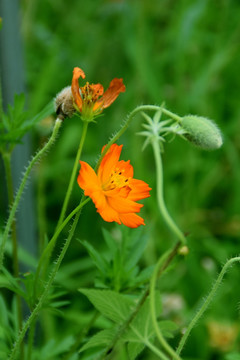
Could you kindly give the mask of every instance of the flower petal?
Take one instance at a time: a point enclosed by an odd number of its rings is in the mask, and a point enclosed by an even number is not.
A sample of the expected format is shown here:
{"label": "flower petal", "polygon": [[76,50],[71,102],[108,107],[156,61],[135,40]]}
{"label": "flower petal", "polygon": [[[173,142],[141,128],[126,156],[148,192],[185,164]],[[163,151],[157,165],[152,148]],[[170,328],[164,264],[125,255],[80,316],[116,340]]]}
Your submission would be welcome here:
{"label": "flower petal", "polygon": [[73,71],[72,85],[71,86],[72,93],[74,100],[80,111],[82,110],[82,99],[79,92],[79,85],[78,80],[81,76],[84,80],[85,76],[85,73],[80,68],[76,67],[75,67]]}
{"label": "flower petal", "polygon": [[151,189],[148,185],[148,184],[141,180],[135,179],[130,179],[128,184],[131,188],[132,189],[130,193],[129,194],[128,199],[135,201],[149,197],[150,197],[150,195],[149,193]]}
{"label": "flower petal", "polygon": [[98,210],[99,213],[104,220],[108,222],[112,222],[114,221],[118,223],[118,224],[122,224],[121,223],[118,212],[111,207],[108,203],[109,202],[106,202],[106,206],[100,210]]}
{"label": "flower petal", "polygon": [[87,197],[89,195],[91,198],[98,212],[102,212],[106,208],[107,204],[106,198],[103,193],[102,190],[98,190],[93,192],[89,192],[87,189],[84,193]]}
{"label": "flower petal", "polygon": [[122,171],[124,176],[128,178],[131,177],[132,179],[133,175],[133,167],[130,163],[130,160],[126,161],[122,160],[118,162],[118,166],[121,171]]}
{"label": "flower petal", "polygon": [[100,99],[96,102],[99,104],[99,108],[101,105],[103,108],[107,108],[108,107],[114,102],[121,92],[125,92],[125,86],[123,83],[123,79],[114,78],[111,82],[109,88],[106,90],[101,99]]}
{"label": "flower petal", "polygon": [[120,214],[120,213],[124,213],[139,212],[140,210],[143,206],[143,204],[139,204],[135,202],[130,200],[127,198],[123,198],[119,196],[114,196],[116,197],[108,197],[107,199],[110,206]]}
{"label": "flower petal", "polygon": [[98,178],[95,172],[90,165],[83,161],[80,161],[81,169],[80,167],[79,175],[77,180],[80,187],[85,191],[85,195],[91,196],[90,194],[93,192],[101,190],[101,189]]}
{"label": "flower petal", "polygon": [[103,184],[108,180],[110,176],[112,171],[113,171],[117,164],[122,150],[122,145],[112,144],[111,146],[103,158],[99,167],[98,172],[98,176],[100,180],[101,183]]}
{"label": "flower petal", "polygon": [[125,214],[119,214],[120,219],[122,223],[126,226],[130,227],[131,228],[136,228],[140,226],[141,225],[145,225],[144,221],[145,220],[138,215],[133,213],[127,213]]}

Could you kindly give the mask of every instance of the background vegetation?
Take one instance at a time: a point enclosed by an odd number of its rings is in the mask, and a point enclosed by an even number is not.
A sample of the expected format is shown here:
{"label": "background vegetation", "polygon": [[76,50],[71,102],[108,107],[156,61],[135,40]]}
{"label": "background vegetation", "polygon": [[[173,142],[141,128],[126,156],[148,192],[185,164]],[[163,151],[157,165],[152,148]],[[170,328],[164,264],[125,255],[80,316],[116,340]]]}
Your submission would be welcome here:
{"label": "background vegetation", "polygon": [[[171,317],[181,328],[188,322],[211,287],[224,262],[239,253],[240,217],[240,121],[239,95],[240,91],[240,22],[240,3],[235,0],[150,0],[104,0],[83,1],[79,0],[21,0],[20,5],[21,33],[24,49],[25,84],[27,91],[27,107],[31,114],[36,114],[65,86],[70,85],[73,66],[79,66],[85,71],[87,80],[91,83],[101,82],[106,89],[113,77],[123,77],[127,90],[98,120],[97,124],[91,124],[83,156],[84,160],[94,165],[101,148],[131,110],[140,104],[161,104],[164,100],[167,108],[181,115],[192,113],[212,118],[220,127],[224,136],[224,145],[219,151],[207,153],[191,146],[180,138],[166,144],[163,156],[164,166],[165,199],[170,212],[183,231],[188,234],[190,254],[162,279],[160,287],[166,301],[166,315]],[[102,228],[117,232],[119,227],[104,222],[95,211],[94,205],[90,203],[84,209],[76,234],[58,277],[59,289],[69,291],[62,299],[66,302],[59,313],[47,317],[46,338],[40,342],[56,347],[69,337],[69,330],[76,336],[90,316],[93,308],[77,288],[92,287],[98,272],[86,250],[76,239],[87,240],[102,254],[107,251],[102,232]],[[56,225],[74,161],[82,127],[79,118],[75,117],[64,122],[60,136],[53,149],[34,172],[34,189],[36,229],[36,244],[43,242],[46,235],[50,238]],[[239,323],[239,268],[237,264],[228,274],[212,306],[193,332],[184,352],[184,359],[227,360],[234,359],[228,354],[240,352]],[[141,153],[142,139],[134,134],[142,128],[137,117],[129,130],[118,143],[124,143],[123,158],[130,159],[135,168],[136,177],[145,181],[152,187],[151,198],[145,201],[144,212],[146,223],[140,238],[146,238],[146,248],[140,261],[140,267],[144,268],[154,264],[162,252],[175,240],[164,224],[158,211],[155,199],[155,169],[151,148]],[[36,151],[48,135],[53,118],[48,118],[32,132],[32,150]],[[81,192],[76,183],[69,209],[73,209],[79,202]],[[139,359],[153,360],[157,357],[146,350]],[[6,209],[2,207],[2,226],[7,215]],[[95,326],[101,328],[101,320]],[[178,305],[182,310],[175,312]],[[1,180],[4,188],[4,176]]]}

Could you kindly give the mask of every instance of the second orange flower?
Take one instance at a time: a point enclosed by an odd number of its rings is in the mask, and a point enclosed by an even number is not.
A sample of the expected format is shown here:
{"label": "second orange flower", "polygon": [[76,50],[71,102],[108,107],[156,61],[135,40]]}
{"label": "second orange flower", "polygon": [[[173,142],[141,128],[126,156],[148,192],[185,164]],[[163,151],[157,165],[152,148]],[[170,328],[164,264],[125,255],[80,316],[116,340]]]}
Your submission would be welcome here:
{"label": "second orange flower", "polygon": [[125,92],[125,86],[122,79],[114,78],[111,82],[109,87],[104,93],[104,87],[100,84],[90,84],[87,82],[84,87],[80,87],[78,82],[79,78],[85,78],[85,74],[81,68],[75,67],[73,71],[73,75],[71,88],[74,101],[75,105],[77,109],[81,114],[82,120],[90,122],[98,115],[103,111],[103,109],[108,107],[114,102],[121,92]]}

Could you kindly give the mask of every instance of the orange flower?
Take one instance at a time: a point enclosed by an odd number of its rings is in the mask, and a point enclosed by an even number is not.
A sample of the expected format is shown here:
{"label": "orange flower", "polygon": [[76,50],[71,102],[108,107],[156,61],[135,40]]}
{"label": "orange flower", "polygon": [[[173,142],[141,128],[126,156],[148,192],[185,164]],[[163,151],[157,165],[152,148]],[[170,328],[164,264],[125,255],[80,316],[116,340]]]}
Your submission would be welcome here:
{"label": "orange flower", "polygon": [[146,198],[150,196],[149,192],[151,189],[144,181],[135,179],[133,177],[133,168],[130,164],[130,160],[126,161],[118,161],[122,150],[122,145],[112,144],[102,160],[97,173],[84,161],[80,161],[81,167],[78,178],[78,185],[84,190],[84,194],[91,197],[99,213],[104,220],[108,222],[112,222],[115,221],[120,224],[122,223],[131,228],[135,228],[141,225],[145,225],[143,219],[137,214],[143,206],[135,201]]}
{"label": "orange flower", "polygon": [[87,82],[85,86],[79,88],[78,78],[82,77],[81,78],[85,79],[85,73],[79,67],[75,67],[73,71],[73,75],[71,88],[74,101],[78,111],[80,112],[84,121],[92,121],[94,117],[98,115],[102,112],[104,108],[109,107],[113,103],[120,93],[125,91],[125,86],[122,79],[114,78],[111,82],[109,87],[104,93],[104,87],[100,84],[93,84],[91,85]]}

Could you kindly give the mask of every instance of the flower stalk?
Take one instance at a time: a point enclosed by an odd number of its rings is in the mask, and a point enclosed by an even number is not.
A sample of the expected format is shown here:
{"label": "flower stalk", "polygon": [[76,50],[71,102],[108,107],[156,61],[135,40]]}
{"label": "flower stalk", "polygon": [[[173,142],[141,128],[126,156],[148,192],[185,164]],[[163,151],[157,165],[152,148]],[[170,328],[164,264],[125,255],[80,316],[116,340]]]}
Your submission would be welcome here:
{"label": "flower stalk", "polygon": [[72,191],[76,178],[77,170],[83,147],[86,137],[88,126],[88,122],[83,122],[83,126],[82,133],[78,149],[73,168],[65,198],[63,204],[60,215],[59,220],[57,226],[57,228],[61,225],[64,219],[65,215],[68,205],[69,201]]}
{"label": "flower stalk", "polygon": [[160,343],[165,351],[170,355],[172,359],[179,360],[181,360],[179,356],[171,347],[164,338],[160,329],[157,322],[157,318],[155,302],[155,291],[156,283],[159,271],[168,257],[170,252],[167,252],[161,256],[156,266],[155,267],[151,280],[150,285],[150,307],[152,320],[155,331],[155,332]]}
{"label": "flower stalk", "polygon": [[81,201],[79,205],[75,208],[58,228],[57,233],[59,234],[62,230],[72,218],[75,214],[76,215],[74,219],[73,223],[68,236],[60,253],[56,262],[43,291],[38,300],[34,308],[19,334],[14,344],[11,352],[7,360],[15,360],[16,356],[19,352],[19,348],[23,340],[28,329],[32,325],[39,313],[49,293],[52,284],[56,276],[62,262],[67,251],[73,236],[80,216],[82,207],[90,200],[86,199],[85,201]]}
{"label": "flower stalk", "polygon": [[163,171],[162,164],[161,151],[160,147],[159,142],[156,138],[152,138],[152,144],[154,155],[156,167],[157,177],[157,196],[158,204],[159,208],[164,220],[170,229],[177,237],[180,242],[184,245],[186,244],[186,240],[184,235],[175,223],[169,213],[166,207],[163,194]]}
{"label": "flower stalk", "polygon": [[203,315],[209,306],[213,299],[218,289],[222,282],[223,278],[225,274],[232,265],[237,262],[240,262],[240,257],[234,257],[227,261],[225,265],[223,267],[212,289],[203,304],[192,319],[179,343],[178,347],[176,351],[177,354],[180,355],[185,344],[192,330],[199,320]]}
{"label": "flower stalk", "polygon": [[18,190],[12,206],[3,235],[2,240],[0,247],[0,271],[1,271],[3,264],[4,256],[4,252],[6,243],[15,215],[18,205],[27,182],[27,180],[32,169],[36,162],[47,152],[54,142],[57,136],[59,129],[61,125],[62,121],[58,119],[56,119],[52,134],[48,141],[42,149],[38,151],[31,161],[30,162],[24,174],[22,181]]}

